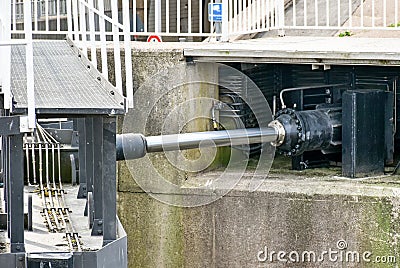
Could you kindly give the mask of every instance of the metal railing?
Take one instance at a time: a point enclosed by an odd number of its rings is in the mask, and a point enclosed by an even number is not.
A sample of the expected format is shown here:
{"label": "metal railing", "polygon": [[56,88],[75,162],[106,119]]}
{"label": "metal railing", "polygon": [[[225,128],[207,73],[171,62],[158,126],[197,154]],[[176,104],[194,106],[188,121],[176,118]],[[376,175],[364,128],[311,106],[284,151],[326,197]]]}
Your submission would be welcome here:
{"label": "metal railing", "polygon": [[[203,38],[221,36],[221,32],[217,33],[219,22],[213,21],[209,21],[207,15],[207,9],[208,5],[202,1],[192,0],[119,0],[115,6],[112,0],[39,0],[31,0],[32,10],[33,30],[33,34],[57,35],[62,34],[67,34],[68,23],[66,19],[68,15],[68,5],[73,6],[75,1],[86,3],[86,7],[85,16],[88,21],[89,4],[98,11],[94,13],[95,26],[99,31],[99,12],[111,18],[113,13],[117,9],[118,17],[117,21],[122,24],[125,13],[130,16],[128,22],[131,36],[135,39],[144,40],[151,35],[158,35],[164,37],[170,37],[169,41],[178,41],[179,37]],[[11,2],[13,33],[21,33],[22,31],[19,26],[23,21],[23,9],[21,0],[12,0]],[[112,27],[106,25],[106,31],[112,32]],[[81,10],[78,8],[76,15],[80,16]],[[217,2],[222,0],[212,0],[209,2]]]}
{"label": "metal railing", "polygon": [[[104,0],[98,0],[96,3],[98,8],[95,7],[94,0],[73,0],[67,2],[67,13],[68,37],[78,45],[82,50],[83,55],[87,56],[90,51],[90,61],[95,68],[101,65],[101,74],[109,81],[108,59],[107,54],[110,49],[113,53],[114,59],[114,70],[115,85],[120,94],[126,96],[128,101],[128,107],[133,107],[133,84],[132,69],[131,46],[131,39],[129,5],[128,1],[122,1],[122,25],[118,19],[119,15],[118,10],[118,0],[111,0],[111,16],[105,15],[104,4]],[[125,79],[125,89],[123,89],[121,54],[122,46],[124,49]],[[123,41],[123,45],[121,46],[121,41]]]}
{"label": "metal railing", "polygon": [[[24,0],[7,0],[11,7],[12,34],[24,33],[23,20],[26,9],[22,12],[22,3],[31,2],[30,14],[33,34],[66,35],[82,49],[82,54],[89,57],[94,67],[99,66],[104,77],[108,79],[111,73],[115,85],[119,92],[128,98],[129,107],[133,106],[133,88],[131,46],[131,40],[146,40],[147,36],[155,35],[163,37],[167,41],[177,41],[180,36],[191,40],[198,41],[213,37],[217,40],[228,41],[236,36],[275,30],[282,34],[285,29],[329,29],[342,30],[363,29],[400,30],[399,11],[399,0],[212,0],[207,1],[191,0]],[[217,17],[209,16],[209,6],[222,3]],[[109,70],[107,51],[113,53],[114,70]],[[120,69],[125,66],[125,77]]]}
{"label": "metal railing", "polygon": [[284,0],[227,0],[222,2],[228,5],[228,11],[227,22],[223,20],[223,24],[228,24],[228,34],[229,36],[255,33],[268,31],[274,29],[284,29],[284,15],[285,5]]}
{"label": "metal railing", "polygon": [[[24,45],[26,49],[26,76],[27,80],[26,85],[28,106],[27,127],[25,128],[33,130],[36,126],[35,104],[34,85],[33,53],[32,34],[32,27],[24,27],[23,31],[24,35],[24,40],[11,40],[11,27],[12,17],[9,12],[9,8],[11,4],[11,0],[2,0],[0,3],[0,57],[2,64],[0,75],[0,80],[1,90],[4,95],[4,109],[7,110],[12,111],[13,107],[12,103],[11,80],[11,46],[20,45]],[[25,0],[23,3],[23,10],[26,15],[24,19],[24,25],[32,25],[31,13],[30,0]]]}
{"label": "metal railing", "polygon": [[310,0],[293,0],[285,10],[285,19],[284,28],[290,28],[313,29],[326,29],[351,30],[355,29],[378,30],[397,30],[400,28],[399,13],[399,0]]}
{"label": "metal railing", "polygon": [[[90,18],[94,20],[95,31],[100,31],[99,18],[101,14],[111,19],[114,12],[115,22],[124,25],[129,24],[129,34],[134,40],[153,35],[160,35],[170,41],[178,41],[178,37],[189,37],[194,40],[200,40],[207,37],[222,37],[223,41],[233,36],[267,31],[273,29],[347,29],[368,29],[391,30],[400,28],[399,5],[399,0],[211,0],[207,1],[191,0],[118,0],[115,5],[113,0],[31,0],[32,9],[33,29],[33,34],[67,34],[68,28],[68,5],[74,6],[75,1],[84,3],[85,9],[78,8],[76,14],[72,12],[71,16],[81,16],[82,11],[88,25]],[[13,33],[21,32],[18,25],[23,19],[23,5],[21,0],[11,0]],[[212,4],[222,2],[222,24],[218,21],[209,21],[208,3]],[[107,20],[105,32],[113,32],[112,27]],[[129,18],[124,22],[124,17]]]}
{"label": "metal railing", "polygon": [[[67,12],[66,8],[68,0],[30,0],[31,4],[31,15],[33,24],[32,25],[33,34],[66,34],[67,32],[66,18]],[[12,0],[11,3],[12,29],[12,33],[23,33],[24,15],[24,2],[20,0]]]}
{"label": "metal railing", "polygon": [[300,29],[323,30],[343,30],[348,31],[360,29],[363,30],[396,30],[400,29],[399,4],[399,0],[291,0],[226,0],[229,7],[229,16],[228,20],[229,30],[228,35],[256,33],[271,30]]}

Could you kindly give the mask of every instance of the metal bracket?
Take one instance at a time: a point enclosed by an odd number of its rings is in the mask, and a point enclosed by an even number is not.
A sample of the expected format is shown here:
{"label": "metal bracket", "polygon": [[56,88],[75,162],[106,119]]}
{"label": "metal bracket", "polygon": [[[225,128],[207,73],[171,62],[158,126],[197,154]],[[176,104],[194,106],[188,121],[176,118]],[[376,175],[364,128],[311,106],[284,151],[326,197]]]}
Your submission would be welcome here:
{"label": "metal bracket", "polygon": [[7,136],[12,135],[16,135],[21,133],[20,127],[21,117],[19,116],[3,116],[5,117],[0,117],[0,135]]}
{"label": "metal bracket", "polygon": [[29,121],[28,116],[20,116],[20,122],[19,127],[20,129],[20,133],[27,133],[32,132],[32,129],[29,128]]}
{"label": "metal bracket", "polygon": [[82,199],[87,197],[87,188],[86,183],[80,183],[78,192],[77,197],[77,198]]}
{"label": "metal bracket", "polygon": [[71,170],[71,183],[73,186],[76,185],[77,181],[77,176],[76,176],[77,171],[76,166],[74,154],[70,154]]}

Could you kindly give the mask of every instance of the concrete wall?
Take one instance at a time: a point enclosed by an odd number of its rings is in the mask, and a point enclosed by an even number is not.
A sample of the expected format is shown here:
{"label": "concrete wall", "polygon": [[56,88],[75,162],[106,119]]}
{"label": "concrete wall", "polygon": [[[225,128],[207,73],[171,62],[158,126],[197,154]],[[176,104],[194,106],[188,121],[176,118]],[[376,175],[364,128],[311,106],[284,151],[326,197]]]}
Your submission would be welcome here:
{"label": "concrete wall", "polygon": [[[247,186],[247,176],[227,195],[212,204],[191,208],[183,208],[164,204],[149,196],[134,182],[134,178],[154,180],[148,166],[141,160],[118,163],[118,214],[128,234],[129,267],[390,267],[397,267],[396,264],[385,264],[347,261],[329,261],[329,256],[325,255],[325,262],[308,262],[294,263],[277,261],[277,254],[273,255],[275,262],[263,261],[265,250],[272,251],[298,252],[301,256],[303,252],[315,251],[318,257],[325,251],[337,252],[345,258],[347,252],[358,252],[362,258],[363,253],[367,251],[368,258],[372,260],[377,256],[394,256],[400,261],[398,240],[400,229],[399,225],[400,201],[397,177],[391,177],[361,181],[353,181],[339,178],[340,170],[314,170],[295,173],[288,171],[288,161],[278,159],[269,177],[256,192],[248,192]],[[145,85],[145,81],[163,67],[179,65],[183,59],[181,50],[133,49],[133,60],[135,88]],[[168,179],[185,187],[193,181],[203,181],[220,174],[216,171],[205,173],[198,177],[188,179],[190,173],[176,170],[171,167],[163,154],[155,154],[150,157],[152,165],[156,166]],[[194,96],[188,87],[183,87],[179,94],[169,94],[160,105],[156,113],[150,116],[146,134],[159,134],[161,124],[167,111],[171,106]],[[204,122],[192,124],[186,131],[206,130]],[[217,93],[211,90],[202,91],[199,85],[197,91],[199,95],[210,96]],[[199,110],[187,111],[189,115],[205,113],[211,107],[203,107]],[[153,91],[149,89],[148,98],[163,92],[161,87],[155,87]],[[158,189],[155,196],[166,195],[176,197],[173,193]],[[215,75],[215,70],[205,68],[200,75]],[[342,240],[346,242],[347,248],[339,251],[337,242]],[[203,194],[193,190],[193,197]],[[187,157],[195,157],[195,153]]]}
{"label": "concrete wall", "polygon": [[[398,188],[387,186],[360,185],[350,182],[342,182],[322,181],[317,178],[311,180],[298,177],[281,181],[274,179],[269,180],[254,193],[249,193],[243,185],[211,205],[194,208],[178,208],[165,205],[153,199],[144,193],[119,190],[119,215],[128,233],[129,267],[398,267],[393,264],[386,264],[346,261],[331,262],[326,254],[323,262],[306,262],[294,263],[278,262],[275,253],[274,262],[264,261],[266,247],[269,253],[273,251],[298,252],[300,255],[307,251],[315,251],[317,260],[324,250],[338,251],[346,257],[347,252],[359,252],[360,256],[368,251],[373,254],[368,258],[372,260],[377,256],[395,256],[399,260],[398,245],[399,224],[398,220],[399,206],[399,197],[393,197],[393,192],[398,192]],[[337,243],[342,240],[346,241],[348,248],[339,251]],[[340,254],[332,255],[333,259]]]}

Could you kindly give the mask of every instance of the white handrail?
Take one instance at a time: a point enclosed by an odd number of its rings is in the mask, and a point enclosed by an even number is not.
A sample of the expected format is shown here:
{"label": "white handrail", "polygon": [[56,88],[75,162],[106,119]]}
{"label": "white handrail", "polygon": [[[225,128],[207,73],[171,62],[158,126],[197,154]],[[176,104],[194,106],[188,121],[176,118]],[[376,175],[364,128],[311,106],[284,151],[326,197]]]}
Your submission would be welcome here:
{"label": "white handrail", "polygon": [[[388,30],[399,30],[399,0],[342,0],[221,0],[224,4],[224,9],[228,14],[228,26],[227,31],[229,37],[239,34],[260,32],[275,29],[326,29],[349,30],[365,29]],[[194,0],[177,0],[173,3],[168,0],[121,0],[122,6],[117,7],[118,11],[129,9],[130,37],[139,36],[159,35],[172,38],[185,36],[194,37],[209,37],[216,36],[214,29],[215,22],[209,22],[203,19],[208,12],[207,7],[202,5],[202,1]],[[61,34],[71,33],[71,28],[79,28],[79,17],[76,22],[70,19],[80,12],[73,7],[83,5],[87,13],[91,12],[106,22],[118,27],[121,31],[121,36],[125,28],[122,22],[109,17],[106,12],[112,13],[111,1],[94,0],[92,5],[90,1],[72,0],[32,0],[33,34]],[[23,33],[22,27],[15,27],[23,22],[22,2],[11,0],[12,20],[12,33]],[[103,12],[99,11],[102,5]],[[98,22],[94,26],[99,27]],[[79,1],[79,5],[75,4]]]}
{"label": "white handrail", "polygon": [[133,108],[133,92],[134,94],[133,85],[133,79],[132,62],[132,58],[130,40],[130,31],[129,8],[129,4],[127,1],[123,1],[123,13],[124,35],[124,45],[125,61],[126,83],[126,94],[128,101],[128,106],[129,108]]}
{"label": "white handrail", "polygon": [[[122,77],[121,66],[120,47],[120,43],[119,36],[120,38],[119,30],[120,28],[118,24],[116,23],[112,25],[113,38],[114,58],[114,66],[116,87],[118,91],[119,91],[121,95],[123,94],[122,85]],[[111,0],[112,14],[113,20],[119,21],[118,20],[118,0]]]}
{"label": "white handrail", "polygon": [[31,5],[30,0],[24,0],[24,12],[25,16],[24,17],[25,39],[27,43],[26,48],[26,65],[27,87],[28,123],[28,129],[35,129],[36,127],[35,99],[34,88],[34,80],[33,57],[33,52],[32,33],[32,29],[31,24],[32,26]]}
{"label": "white handrail", "polygon": [[[24,45],[26,50],[26,81],[27,106],[28,110],[28,125],[24,127],[23,131],[35,129],[36,125],[34,82],[33,53],[32,27],[31,2],[30,0],[23,0],[24,25],[28,25],[24,29],[24,40],[11,40],[11,30],[13,19],[9,9],[12,3],[11,0],[2,0],[0,6],[0,51],[2,62],[1,79],[0,83],[4,94],[4,109],[12,111],[13,108],[12,103],[11,80],[11,46],[20,45]],[[11,9],[15,12],[15,8]]]}
{"label": "white handrail", "polygon": [[[9,110],[12,108],[11,85],[11,46],[6,46],[1,48],[0,55],[2,60],[2,64],[1,81],[2,91],[4,94],[4,109]],[[4,42],[4,44],[11,41],[11,14],[7,11],[10,6],[11,2],[10,0],[2,0],[0,8],[0,40]]]}
{"label": "white handrail", "polygon": [[[113,78],[113,82],[120,93],[124,93],[131,108],[133,104],[133,91],[131,41],[137,39],[144,40],[151,35],[162,36],[164,40],[177,40],[181,37],[188,37],[196,41],[200,41],[207,38],[224,41],[232,40],[236,36],[251,34],[272,30],[277,30],[280,35],[284,35],[284,30],[293,29],[362,30],[366,29],[383,30],[400,30],[399,11],[398,0],[383,0],[379,3],[375,0],[211,0],[206,2],[215,3],[222,3],[222,23],[208,19],[208,5],[202,5],[203,1],[192,0],[133,0],[31,0],[33,13],[30,17],[34,20],[32,34],[67,34],[70,39],[77,43],[85,57],[90,50],[90,59],[92,64],[100,69],[105,79]],[[16,0],[0,1],[4,8],[6,2],[11,5],[12,17],[12,33],[24,33],[26,29],[17,26],[22,22],[21,3]],[[114,68],[110,70],[108,60],[107,51],[113,51]],[[387,8],[381,11],[380,4]],[[126,76],[122,77],[122,66]],[[220,33],[216,34],[217,28]]]}

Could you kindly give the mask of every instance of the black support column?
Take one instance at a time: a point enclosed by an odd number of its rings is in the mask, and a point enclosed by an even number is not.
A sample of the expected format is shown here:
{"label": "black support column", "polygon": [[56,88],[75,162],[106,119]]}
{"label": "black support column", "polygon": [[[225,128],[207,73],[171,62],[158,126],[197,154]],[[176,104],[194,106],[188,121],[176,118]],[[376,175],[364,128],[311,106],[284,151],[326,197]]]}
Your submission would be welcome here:
{"label": "black support column", "polygon": [[93,173],[94,169],[93,164],[93,156],[94,158],[93,151],[94,153],[93,138],[94,134],[93,129],[93,117],[86,117],[88,118],[85,118],[86,150],[86,173],[87,191],[92,193],[93,189]]}
{"label": "black support column", "polygon": [[[85,170],[88,198],[89,199],[89,192],[93,194],[93,184],[94,162],[94,149],[93,142],[94,138],[93,125],[93,117],[87,117],[83,120],[85,120],[85,164],[86,170]],[[92,204],[89,204],[89,200],[86,200],[88,201],[85,208],[84,214],[85,216],[89,216],[89,214],[88,210],[92,208]],[[92,219],[93,221],[93,215],[90,215],[90,223]]]}
{"label": "black support column", "polygon": [[87,196],[87,189],[86,170],[86,159],[85,161],[86,153],[86,141],[85,124],[85,120],[84,118],[80,118],[78,119],[77,120],[77,127],[79,135],[79,189],[77,198],[86,198]]}
{"label": "black support column", "polygon": [[9,227],[10,231],[10,237],[11,253],[25,252],[24,239],[24,202],[23,198],[24,194],[24,178],[23,180],[24,172],[23,149],[23,134],[18,134],[9,136],[9,168],[9,181],[8,190],[10,194],[9,198],[9,211],[10,223]]}
{"label": "black support column", "polygon": [[117,225],[116,224],[116,180],[116,117],[105,117],[103,120],[103,190],[103,233],[103,246],[115,240],[116,238]]}
{"label": "black support column", "polygon": [[[7,226],[11,226],[10,219],[11,221],[10,210],[10,193],[9,189],[10,185],[10,175],[9,170],[10,166],[9,165],[10,161],[9,157],[10,153],[10,140],[8,136],[3,136],[4,146],[4,179],[5,181],[4,186],[5,196],[4,194],[5,200],[5,209],[7,213]],[[7,231],[7,237],[10,238],[11,232],[10,228],[8,228]]]}
{"label": "black support column", "polygon": [[92,230],[92,235],[103,235],[103,118],[99,116],[93,118],[93,131],[95,135],[93,135],[93,165],[94,169],[93,174],[93,187],[94,209],[94,213],[93,211],[94,218]]}

